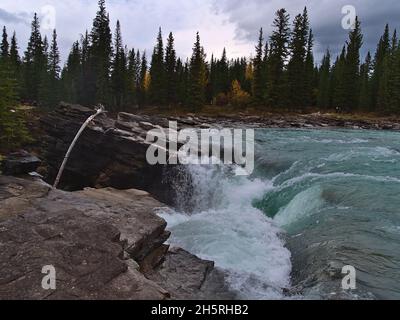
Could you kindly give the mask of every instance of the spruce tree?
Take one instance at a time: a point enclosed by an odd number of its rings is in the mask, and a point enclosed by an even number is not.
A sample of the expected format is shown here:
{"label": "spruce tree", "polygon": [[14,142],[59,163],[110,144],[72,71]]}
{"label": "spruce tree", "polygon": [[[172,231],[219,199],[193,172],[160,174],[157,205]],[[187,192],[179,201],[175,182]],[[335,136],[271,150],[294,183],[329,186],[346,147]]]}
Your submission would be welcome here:
{"label": "spruce tree", "polygon": [[315,79],[315,74],[314,61],[313,48],[314,38],[313,33],[311,28],[308,36],[307,53],[305,62],[304,83],[305,87],[304,96],[304,101],[303,106],[308,107],[313,106],[316,102],[316,98],[314,93],[314,89],[316,85],[314,81]]}
{"label": "spruce tree", "polygon": [[80,85],[80,78],[82,73],[81,64],[81,51],[78,40],[73,45],[69,54],[66,65],[62,72],[62,76],[63,98],[72,103],[79,103]]}
{"label": "spruce tree", "polygon": [[257,105],[263,105],[265,101],[266,89],[265,74],[267,61],[264,61],[263,57],[264,43],[263,30],[261,27],[259,35],[258,43],[256,47],[256,54],[253,60],[253,73],[252,92],[254,103]]}
{"label": "spruce tree", "polygon": [[[79,53],[75,50],[75,56],[80,57],[79,72],[77,72],[75,76],[77,77],[75,80],[77,84],[76,92],[78,102],[84,105],[90,105],[94,101],[93,98],[95,95],[95,86],[93,87],[95,80],[92,63],[91,54],[91,49],[90,36],[88,31],[86,30],[85,34],[81,37],[80,44],[80,49],[78,44]],[[92,94],[92,96],[89,95]]]}
{"label": "spruce tree", "polygon": [[389,26],[388,23],[385,27],[384,33],[380,39],[377,48],[373,63],[373,73],[371,81],[372,109],[379,111],[380,107],[379,106],[378,100],[382,100],[378,97],[380,96],[380,91],[384,85],[381,84],[384,74],[384,69],[387,62],[385,61],[389,53],[390,47],[390,35]]}
{"label": "spruce tree", "polygon": [[328,49],[327,51],[323,58],[321,66],[319,72],[319,82],[317,102],[317,106],[321,109],[325,109],[329,107],[330,105],[330,81],[331,61],[331,57],[330,52]]}
{"label": "spruce tree", "polygon": [[347,53],[346,58],[344,75],[345,97],[345,101],[344,108],[348,111],[352,110],[357,109],[359,100],[360,90],[360,84],[359,80],[360,74],[360,50],[362,46],[363,42],[363,36],[361,32],[361,25],[358,16],[355,21],[354,29],[349,33],[349,39],[347,43]]}
{"label": "spruce tree", "polygon": [[300,107],[305,105],[306,101],[306,82],[306,68],[305,64],[307,52],[307,44],[309,28],[308,21],[305,21],[305,15],[298,14],[295,18],[293,24],[293,29],[290,42],[291,57],[288,66],[288,70],[290,102],[291,107]]}
{"label": "spruce tree", "polygon": [[4,60],[8,59],[10,53],[9,50],[9,45],[7,31],[5,25],[3,28],[2,36],[2,40],[0,48],[0,59]]}
{"label": "spruce tree", "polygon": [[164,57],[164,48],[161,28],[160,27],[157,39],[157,43],[154,49],[151,61],[150,74],[150,80],[149,97],[151,103],[157,105],[162,106],[166,104],[167,95],[166,90],[166,74]]}
{"label": "spruce tree", "polygon": [[391,75],[389,83],[389,89],[391,95],[389,101],[389,107],[387,111],[389,113],[400,115],[400,47],[399,43],[394,41],[392,45],[393,50],[392,55]]}
{"label": "spruce tree", "polygon": [[339,57],[337,57],[336,61],[332,69],[331,90],[332,94],[331,101],[331,106],[338,111],[342,111],[344,106],[346,105],[346,94],[345,79],[346,57],[346,47],[344,46],[341,53]]}
{"label": "spruce tree", "polygon": [[39,18],[35,12],[32,24],[31,36],[29,40],[27,49],[25,53],[24,60],[24,89],[23,93],[24,98],[30,101],[35,102],[39,102],[39,89],[41,85],[42,78],[47,66],[46,63],[46,59],[44,51],[44,46],[40,32],[40,27]]}
{"label": "spruce tree", "polygon": [[174,37],[171,31],[168,38],[165,56],[165,60],[166,82],[166,102],[168,105],[172,105],[176,104],[177,100],[177,72],[176,74],[177,63],[176,52],[174,46]]}
{"label": "spruce tree", "polygon": [[127,66],[126,55],[123,44],[120,23],[118,20],[117,22],[114,39],[114,55],[112,63],[111,84],[112,89],[113,93],[113,101],[112,105],[116,111],[120,111],[125,102],[126,97],[127,73]]}
{"label": "spruce tree", "polygon": [[381,113],[389,114],[394,112],[399,108],[398,101],[398,93],[399,89],[398,74],[397,75],[398,69],[397,61],[398,57],[398,46],[397,31],[395,30],[392,37],[390,47],[388,52],[384,60],[383,66],[383,70],[379,88],[378,93],[378,102],[379,108]]}
{"label": "spruce tree", "polygon": [[43,66],[41,70],[40,79],[38,98],[38,104],[43,107],[47,108],[51,106],[50,97],[51,93],[50,89],[51,85],[50,71],[49,56],[49,45],[48,40],[46,35],[43,40],[43,58],[42,62]]}
{"label": "spruce tree", "polygon": [[189,73],[188,62],[187,60],[184,64],[180,58],[178,58],[177,63],[177,81],[178,87],[177,92],[177,98],[178,104],[183,105],[185,105],[187,100],[188,86],[188,75]]}
{"label": "spruce tree", "polygon": [[360,90],[359,105],[359,109],[363,111],[370,111],[372,107],[371,86],[371,81],[370,76],[372,68],[372,60],[370,52],[368,52],[364,63],[361,65],[360,70]]}
{"label": "spruce tree", "polygon": [[209,83],[207,93],[207,101],[208,101],[212,104],[216,103],[214,98],[215,98],[217,94],[217,61],[214,57],[214,54],[212,54],[210,62],[210,72],[208,82]]}
{"label": "spruce tree", "polygon": [[99,9],[93,22],[93,27],[90,36],[91,41],[90,54],[90,72],[92,73],[88,80],[91,81],[89,89],[87,93],[88,97],[92,98],[90,101],[91,104],[99,103],[108,104],[110,100],[110,82],[111,60],[113,52],[112,47],[112,36],[110,26],[110,20],[105,5],[105,0],[99,0]]}
{"label": "spruce tree", "polygon": [[221,58],[217,63],[216,66],[216,94],[221,93],[226,94],[228,93],[230,89],[229,72],[229,65],[226,52],[226,50],[224,47],[223,52]]}
{"label": "spruce tree", "polygon": [[189,78],[187,102],[188,106],[189,106],[195,110],[201,107],[205,104],[205,93],[207,77],[206,74],[206,70],[205,55],[203,47],[201,46],[199,33],[197,31],[196,40],[194,46],[189,68]]}
{"label": "spruce tree", "polygon": [[58,104],[60,97],[60,70],[61,72],[60,63],[60,55],[57,40],[57,34],[56,30],[53,30],[52,41],[50,46],[50,50],[48,56],[48,95],[46,98],[48,107],[54,107]]}
{"label": "spruce tree", "polygon": [[141,60],[140,62],[140,53],[137,54],[135,50],[133,48],[129,53],[128,58],[128,62],[127,79],[128,83],[127,86],[128,90],[128,94],[127,98],[131,106],[135,106],[138,104],[137,99],[137,98],[140,67]]}
{"label": "spruce tree", "polygon": [[14,68],[19,69],[21,63],[21,59],[19,55],[19,50],[16,35],[15,31],[11,39],[10,54],[10,62],[13,66]]}
{"label": "spruce tree", "polygon": [[270,55],[268,67],[268,102],[270,106],[279,107],[287,106],[288,102],[288,82],[284,73],[285,69],[285,63],[289,54],[288,47],[290,36],[289,20],[291,18],[285,9],[281,9],[276,12],[276,17],[273,23],[274,30],[270,38]]}
{"label": "spruce tree", "polygon": [[141,60],[140,75],[139,79],[138,96],[138,102],[140,106],[145,106],[147,103],[147,95],[146,80],[148,76],[148,67],[147,63],[146,52],[143,52],[143,54]]}

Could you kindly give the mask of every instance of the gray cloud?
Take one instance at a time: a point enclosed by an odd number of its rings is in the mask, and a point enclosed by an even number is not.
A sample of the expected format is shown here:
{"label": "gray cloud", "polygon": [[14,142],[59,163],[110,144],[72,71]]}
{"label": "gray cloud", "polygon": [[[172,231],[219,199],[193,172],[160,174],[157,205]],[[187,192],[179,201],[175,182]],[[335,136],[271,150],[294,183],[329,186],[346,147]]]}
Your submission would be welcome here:
{"label": "gray cloud", "polygon": [[21,23],[26,24],[28,23],[27,19],[27,15],[24,13],[12,13],[0,8],[0,20],[6,23]]}
{"label": "gray cloud", "polygon": [[[342,14],[341,9],[343,5],[354,5],[361,20],[365,37],[364,41],[363,54],[368,50],[375,51],[376,44],[387,22],[393,27],[399,27],[398,16],[400,12],[400,1],[396,0],[325,0],[176,0],[107,0],[107,8],[110,14],[113,29],[118,18],[121,22],[124,42],[129,46],[142,50],[146,49],[148,53],[152,52],[159,25],[163,28],[165,37],[169,31],[174,32],[178,54],[184,57],[190,56],[196,31],[200,31],[202,42],[209,56],[222,54],[223,46],[227,48],[229,56],[248,56],[254,53],[254,46],[258,36],[258,30],[262,26],[269,35],[276,10],[285,7],[293,17],[307,5],[316,39],[315,48],[317,61],[321,58],[326,49],[330,48],[333,54],[338,53],[346,40],[348,32],[341,27]],[[48,4],[55,6],[57,14],[56,26],[59,36],[59,42],[64,62],[73,42],[87,29],[90,30],[97,7],[97,1],[93,0],[0,0],[0,21],[6,25],[10,33],[16,30],[21,49],[24,50],[29,37],[30,30],[29,25],[35,10],[40,15],[42,7]],[[50,36],[52,30],[42,30],[42,32]]]}
{"label": "gray cloud", "polygon": [[335,1],[321,0],[251,0],[244,1],[237,0],[214,0],[213,7],[217,14],[227,14],[230,22],[236,24],[236,38],[243,39],[254,42],[257,37],[259,28],[263,27],[267,33],[271,32],[271,25],[274,17],[274,13],[280,8],[286,8],[291,15],[292,18],[303,10],[304,6],[307,6],[309,13],[316,40],[316,52],[319,60],[328,47],[335,54],[339,52],[346,41],[348,32],[341,27],[341,23],[343,16],[341,10],[344,5],[352,5],[356,8],[357,14],[361,19],[364,36],[363,54],[365,55],[368,50],[374,51],[378,40],[384,29],[385,24],[389,23],[393,29],[399,27],[398,17],[400,13],[400,1],[396,0],[381,0],[378,2],[374,0],[339,0]]}

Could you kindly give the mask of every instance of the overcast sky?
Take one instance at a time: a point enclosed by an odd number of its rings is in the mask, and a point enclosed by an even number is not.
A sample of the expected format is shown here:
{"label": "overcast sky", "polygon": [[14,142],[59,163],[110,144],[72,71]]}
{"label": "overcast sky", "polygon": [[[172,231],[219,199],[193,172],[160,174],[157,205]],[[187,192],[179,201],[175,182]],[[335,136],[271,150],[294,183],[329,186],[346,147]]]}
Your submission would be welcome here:
{"label": "overcast sky", "polygon": [[[316,38],[316,57],[320,60],[322,53],[329,47],[335,55],[345,43],[348,31],[342,28],[342,8],[346,5],[352,5],[360,17],[365,37],[364,41],[363,54],[368,50],[373,51],[386,23],[390,24],[392,28],[399,28],[400,1],[395,0],[233,0],[108,0],[107,5],[113,29],[118,18],[121,22],[124,42],[130,47],[151,52],[154,45],[159,25],[163,28],[164,38],[171,31],[175,34],[177,53],[184,58],[190,55],[196,31],[200,32],[202,42],[209,58],[213,52],[218,57],[226,46],[229,57],[248,56],[253,54],[259,28],[263,27],[268,35],[271,30],[271,25],[276,11],[283,7],[287,9],[292,17],[303,10],[304,6],[308,7],[311,22]],[[30,31],[30,25],[34,11],[42,16],[51,17],[45,21],[52,21],[51,6],[55,8],[55,23],[59,36],[59,44],[64,60],[73,42],[86,30],[90,28],[97,9],[97,0],[0,0],[0,25],[6,25],[10,33],[15,29],[21,49],[25,50]],[[42,30],[43,33],[51,34],[50,30]]]}

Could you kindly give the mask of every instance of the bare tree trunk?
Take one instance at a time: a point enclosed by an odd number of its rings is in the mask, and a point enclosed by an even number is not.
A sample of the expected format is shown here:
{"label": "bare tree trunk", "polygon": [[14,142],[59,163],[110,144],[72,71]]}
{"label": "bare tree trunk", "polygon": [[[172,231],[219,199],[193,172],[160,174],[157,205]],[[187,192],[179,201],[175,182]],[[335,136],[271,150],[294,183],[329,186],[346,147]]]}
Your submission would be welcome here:
{"label": "bare tree trunk", "polygon": [[67,163],[71,153],[81,135],[88,125],[99,115],[106,112],[103,106],[101,104],[100,106],[96,108],[96,113],[89,117],[86,121],[82,126],[75,137],[68,150],[63,161],[58,173],[57,177],[53,186],[53,188],[57,188],[61,179],[63,172]]}

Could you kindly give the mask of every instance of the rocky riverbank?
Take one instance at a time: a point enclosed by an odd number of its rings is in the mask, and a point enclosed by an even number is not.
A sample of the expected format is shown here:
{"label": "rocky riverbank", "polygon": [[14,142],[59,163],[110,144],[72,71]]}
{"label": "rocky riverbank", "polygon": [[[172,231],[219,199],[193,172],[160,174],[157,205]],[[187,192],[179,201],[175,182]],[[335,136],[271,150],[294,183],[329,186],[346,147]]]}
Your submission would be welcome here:
{"label": "rocky riverbank", "polygon": [[[165,243],[171,234],[166,230],[167,225],[165,221],[156,215],[156,211],[164,205],[153,198],[146,192],[136,190],[96,189],[87,189],[75,192],[67,192],[53,189],[38,178],[18,178],[0,175],[0,300],[9,299],[170,299],[197,299],[208,298],[223,299],[234,298],[225,285],[224,274],[214,268],[213,262],[202,260],[179,248],[171,248]],[[57,290],[44,290],[41,285],[43,276],[42,268],[49,265],[55,267]]]}

